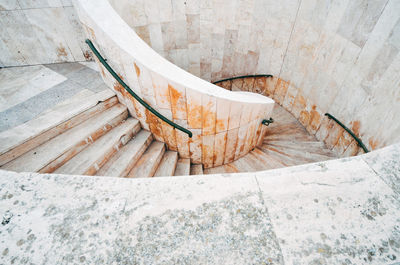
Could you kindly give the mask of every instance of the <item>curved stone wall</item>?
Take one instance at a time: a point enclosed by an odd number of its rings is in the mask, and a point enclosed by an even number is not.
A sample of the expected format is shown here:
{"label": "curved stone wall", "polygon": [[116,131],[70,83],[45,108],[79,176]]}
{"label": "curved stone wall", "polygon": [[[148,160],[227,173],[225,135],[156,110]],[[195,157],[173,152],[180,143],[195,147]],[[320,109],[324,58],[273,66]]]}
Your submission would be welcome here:
{"label": "curved stone wall", "polygon": [[271,96],[299,119],[306,128],[340,155],[357,155],[358,149],[354,140],[337,125],[324,117],[324,113],[328,112],[335,116],[360,136],[371,150],[400,141],[400,121],[396,115],[400,110],[400,2],[396,0],[315,1],[232,0],[228,1],[212,0],[205,1],[187,0],[159,0],[155,1],[137,0],[109,0],[113,6],[130,27],[134,28],[141,38],[160,54],[175,64],[208,81],[215,81],[223,78],[248,74],[272,74],[277,78],[272,80],[276,85],[269,89],[270,93],[265,95]]}
{"label": "curved stone wall", "polygon": [[273,107],[274,101],[264,96],[254,93],[228,91],[201,79],[181,69],[163,58],[141,40],[131,28],[123,21],[106,0],[94,0],[90,1],[77,1],[77,8],[80,19],[89,37],[114,69],[135,92],[154,108],[171,120],[192,131],[193,137],[189,138],[186,134],[161,121],[139,103],[101,66],[101,73],[108,86],[115,90],[121,103],[127,106],[132,116],[140,120],[142,127],[152,132],[155,139],[166,143],[171,150],[178,151],[181,158],[190,158],[193,164],[202,163],[205,168],[216,166],[231,162],[246,154],[253,149],[262,137],[263,131],[262,119],[269,117]]}

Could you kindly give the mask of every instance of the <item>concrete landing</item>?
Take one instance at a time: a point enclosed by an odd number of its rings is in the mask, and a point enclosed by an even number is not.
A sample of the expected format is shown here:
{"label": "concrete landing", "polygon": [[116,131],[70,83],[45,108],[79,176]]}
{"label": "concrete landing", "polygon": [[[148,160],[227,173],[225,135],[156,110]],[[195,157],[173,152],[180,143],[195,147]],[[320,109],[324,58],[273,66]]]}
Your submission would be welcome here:
{"label": "concrete landing", "polygon": [[5,68],[0,69],[0,132],[22,124],[36,117],[50,108],[74,96],[78,93],[84,90],[95,93],[108,89],[100,76],[99,71],[95,62],[84,62],[80,63],[65,63]]}
{"label": "concrete landing", "polygon": [[400,201],[399,197],[400,149],[399,144],[363,156],[254,173],[225,175],[189,176],[146,179],[131,179],[16,173],[0,171],[0,264],[11,264],[191,264],[398,264],[400,257]]}

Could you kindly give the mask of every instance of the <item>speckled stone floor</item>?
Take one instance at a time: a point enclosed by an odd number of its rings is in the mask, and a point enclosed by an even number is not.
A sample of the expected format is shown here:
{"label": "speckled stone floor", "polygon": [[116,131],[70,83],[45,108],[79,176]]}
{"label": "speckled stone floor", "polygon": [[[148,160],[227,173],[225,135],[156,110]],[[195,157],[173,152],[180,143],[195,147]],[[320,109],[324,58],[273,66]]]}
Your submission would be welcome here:
{"label": "speckled stone floor", "polygon": [[0,132],[21,124],[34,118],[48,109],[61,102],[75,95],[82,90],[86,89],[95,93],[99,92],[107,88],[102,79],[94,62],[83,62],[81,63],[66,63],[5,68],[0,69]]}
{"label": "speckled stone floor", "polygon": [[349,158],[253,173],[241,173],[234,176],[218,175],[172,177],[145,179],[133,179],[55,175],[46,175],[0,171],[0,260],[1,264],[219,264],[400,264],[400,143],[365,155]]}

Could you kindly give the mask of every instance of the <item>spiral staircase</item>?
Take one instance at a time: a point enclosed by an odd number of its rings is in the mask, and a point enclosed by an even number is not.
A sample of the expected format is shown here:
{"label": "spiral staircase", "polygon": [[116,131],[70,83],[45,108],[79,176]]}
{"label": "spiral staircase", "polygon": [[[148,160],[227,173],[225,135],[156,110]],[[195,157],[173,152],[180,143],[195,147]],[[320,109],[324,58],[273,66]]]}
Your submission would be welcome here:
{"label": "spiral staircase", "polygon": [[[125,177],[130,178],[228,173],[251,172],[284,167],[327,160],[336,158],[335,154],[313,136],[309,134],[301,124],[288,112],[276,103],[273,113],[275,121],[267,129],[261,144],[248,154],[231,163],[221,166],[204,169],[201,164],[192,164],[188,158],[180,158],[176,151],[167,150],[165,144],[155,140],[150,132],[142,128],[139,121],[129,115],[126,107],[119,103],[117,98],[112,91],[104,91],[86,98],[81,97],[63,102],[33,120],[1,133],[0,137],[3,149],[0,157],[1,169],[19,172],[31,172],[82,175],[92,175],[114,177]],[[25,132],[29,127],[29,133]]]}

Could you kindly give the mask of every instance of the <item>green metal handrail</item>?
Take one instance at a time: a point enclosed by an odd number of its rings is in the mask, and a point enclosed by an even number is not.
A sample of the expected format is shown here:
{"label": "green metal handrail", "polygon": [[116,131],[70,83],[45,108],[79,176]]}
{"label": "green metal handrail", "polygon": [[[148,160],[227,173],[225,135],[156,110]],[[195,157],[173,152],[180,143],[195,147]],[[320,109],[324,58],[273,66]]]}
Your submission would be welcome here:
{"label": "green metal handrail", "polygon": [[270,126],[268,125],[274,122],[274,121],[272,117],[269,118],[271,119],[264,119],[262,122],[263,125]]}
{"label": "green metal handrail", "polygon": [[326,116],[330,119],[334,120],[337,123],[353,137],[359,146],[360,147],[362,148],[365,153],[368,153],[369,151],[360,138],[357,137],[351,130],[338,120],[332,115],[328,113],[325,113],[325,117]]}
{"label": "green metal handrail", "polygon": [[[260,74],[256,75],[250,75],[238,76],[224,79],[212,82],[214,83],[212,84],[216,84],[222,82],[227,81],[244,78],[249,78],[266,77],[273,77],[273,75],[267,74]],[[262,120],[262,124],[267,126],[272,123],[274,122],[273,118],[269,118],[271,119],[266,119]]]}
{"label": "green metal handrail", "polygon": [[93,44],[91,40],[87,39],[86,39],[85,43],[86,42],[92,51],[96,56],[102,64],[115,79],[140,103],[152,113],[159,118],[173,127],[187,134],[191,139],[192,137],[192,132],[173,122],[161,114],[156,110],[153,108],[142,99],[134,92],[129,87],[118,75],[111,67],[101,55],[98,51]]}
{"label": "green metal handrail", "polygon": [[235,79],[248,78],[265,77],[273,77],[273,75],[267,74],[259,74],[257,75],[248,75],[232,77],[216,81],[215,81],[211,83],[215,84],[226,81],[235,80]]}

